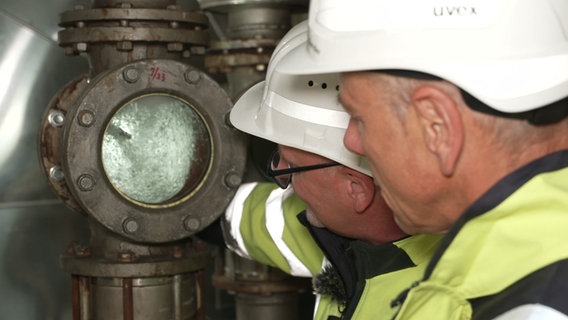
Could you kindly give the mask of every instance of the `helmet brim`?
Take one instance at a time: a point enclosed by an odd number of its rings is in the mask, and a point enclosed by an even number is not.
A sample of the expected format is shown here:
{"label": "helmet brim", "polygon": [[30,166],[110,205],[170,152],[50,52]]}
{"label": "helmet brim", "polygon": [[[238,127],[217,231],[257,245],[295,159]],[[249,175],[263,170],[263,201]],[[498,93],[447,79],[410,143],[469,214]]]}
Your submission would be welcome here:
{"label": "helmet brim", "polygon": [[[238,99],[230,113],[230,121],[237,129],[257,137],[282,145],[313,153],[327,158],[370,176],[372,175],[371,171],[365,158],[359,156],[347,150],[342,142],[349,117],[346,113],[334,110],[321,109],[314,112],[324,118],[326,113],[331,114],[328,118],[329,122],[319,121],[310,116],[304,120],[288,110],[281,109],[284,102],[275,102],[275,105],[265,105],[265,81],[261,81],[250,88]],[[302,110],[311,107],[299,105],[297,110]],[[334,115],[342,115],[343,119],[334,118]]]}

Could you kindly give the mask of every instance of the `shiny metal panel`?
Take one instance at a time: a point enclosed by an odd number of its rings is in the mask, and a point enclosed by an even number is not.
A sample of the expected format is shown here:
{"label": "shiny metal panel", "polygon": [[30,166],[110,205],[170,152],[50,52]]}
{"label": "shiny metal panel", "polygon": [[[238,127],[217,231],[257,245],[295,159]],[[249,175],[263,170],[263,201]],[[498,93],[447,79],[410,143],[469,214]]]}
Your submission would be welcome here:
{"label": "shiny metal panel", "polygon": [[[59,14],[64,11],[72,9],[76,6],[83,6],[87,7],[91,1],[89,0],[51,0],[47,1],[27,0],[2,0],[0,3],[0,12],[13,18],[19,21],[20,24],[25,25],[34,30],[35,33],[49,39],[55,39],[56,33],[61,29],[58,27],[59,19]],[[5,33],[2,28],[2,33]]]}
{"label": "shiny metal panel", "polygon": [[66,57],[60,47],[53,41],[35,33],[35,31],[21,24],[9,16],[0,14],[0,182],[0,202],[18,202],[42,199],[51,199],[53,196],[41,174],[37,155],[37,134],[42,113],[51,99],[60,88],[76,75],[87,71],[86,59],[79,57]]}
{"label": "shiny metal panel", "polygon": [[88,236],[88,230],[85,219],[79,215],[68,211],[58,200],[56,204],[51,201],[42,201],[26,207],[16,202],[13,207],[5,203],[0,204],[0,319],[17,319],[28,320],[41,319],[66,320],[71,319],[71,287],[69,275],[59,267],[59,257],[71,240],[84,241]]}
{"label": "shiny metal panel", "polygon": [[87,241],[89,233],[84,217],[70,211],[51,192],[40,169],[37,154],[37,134],[42,113],[55,93],[75,76],[88,70],[86,59],[79,57],[66,57],[63,51],[51,37],[57,30],[58,12],[73,6],[75,1],[59,1],[7,0],[0,3],[0,319],[70,319],[71,303],[70,276],[59,267],[59,256],[72,240]]}

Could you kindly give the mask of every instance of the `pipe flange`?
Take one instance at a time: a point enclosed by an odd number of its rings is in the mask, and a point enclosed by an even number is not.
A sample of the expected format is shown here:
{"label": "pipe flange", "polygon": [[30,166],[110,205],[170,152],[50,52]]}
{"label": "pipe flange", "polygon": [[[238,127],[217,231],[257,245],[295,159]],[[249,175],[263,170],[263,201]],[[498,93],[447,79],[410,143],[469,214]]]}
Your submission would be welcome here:
{"label": "pipe flange", "polygon": [[39,131],[39,150],[38,150],[42,171],[47,178],[48,184],[54,192],[64,203],[69,208],[78,213],[85,214],[84,211],[74,198],[68,186],[62,166],[62,154],[61,147],[64,127],[69,109],[73,107],[75,102],[88,84],[88,76],[82,75],[73,80],[60,90],[50,102],[43,114]]}
{"label": "pipe flange", "polygon": [[188,46],[192,54],[203,54],[209,41],[208,24],[208,17],[202,13],[180,11],[176,9],[124,8],[105,8],[85,9],[79,8],[75,10],[63,12],[61,16],[60,26],[66,28],[58,33],[59,44],[66,49],[66,54],[78,54],[88,51],[89,45],[116,42],[118,51],[127,51],[133,49],[133,43],[141,42],[146,43],[165,43],[170,51],[184,51]]}
{"label": "pipe flange", "polygon": [[220,215],[233,197],[237,187],[229,183],[228,174],[240,176],[244,174],[246,159],[246,135],[226,124],[225,118],[233,104],[223,89],[204,72],[179,61],[157,59],[136,61],[102,73],[92,80],[74,109],[68,113],[63,140],[62,165],[69,188],[73,196],[87,214],[115,233],[136,241],[159,243],[178,240],[192,235],[206,227]]}

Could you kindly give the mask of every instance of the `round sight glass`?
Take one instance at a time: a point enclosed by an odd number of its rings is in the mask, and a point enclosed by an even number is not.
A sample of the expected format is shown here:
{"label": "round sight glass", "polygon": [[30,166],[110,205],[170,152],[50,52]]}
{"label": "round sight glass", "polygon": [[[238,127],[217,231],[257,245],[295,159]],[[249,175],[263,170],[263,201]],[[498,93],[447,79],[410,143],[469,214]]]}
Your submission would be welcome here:
{"label": "round sight glass", "polygon": [[105,172],[115,189],[132,200],[151,205],[161,204],[178,200],[198,186],[206,174],[211,155],[210,137],[206,124],[194,108],[184,101],[172,96],[163,94],[156,94],[139,97],[127,103],[116,112],[108,124],[104,133],[102,145],[102,160]]}

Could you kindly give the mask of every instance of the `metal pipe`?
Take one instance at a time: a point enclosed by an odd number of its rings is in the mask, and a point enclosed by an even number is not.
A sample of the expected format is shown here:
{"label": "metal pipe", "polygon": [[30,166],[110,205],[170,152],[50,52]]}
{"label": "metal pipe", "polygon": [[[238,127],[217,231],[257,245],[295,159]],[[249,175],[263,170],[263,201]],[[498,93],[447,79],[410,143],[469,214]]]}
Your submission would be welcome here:
{"label": "metal pipe", "polygon": [[197,305],[198,307],[196,317],[197,320],[204,320],[207,318],[206,317],[203,299],[205,295],[205,273],[201,270],[200,270],[195,273],[195,281],[197,289],[196,295],[197,299]]}
{"label": "metal pipe", "polygon": [[174,320],[180,320],[182,319],[182,315],[181,308],[182,310],[181,293],[181,281],[182,279],[180,275],[174,275],[173,278],[173,286],[172,284],[173,292],[173,302]]}
{"label": "metal pipe", "polygon": [[90,308],[91,284],[90,286],[91,281],[90,277],[83,277],[79,276],[79,283],[80,305],[80,320],[91,320],[90,312]]}
{"label": "metal pipe", "polygon": [[73,320],[80,320],[81,311],[80,300],[80,277],[76,275],[72,275],[72,316]]}
{"label": "metal pipe", "polygon": [[133,295],[132,278],[123,278],[122,282],[123,304],[123,319],[126,320],[133,320],[134,318],[133,301]]}

